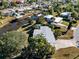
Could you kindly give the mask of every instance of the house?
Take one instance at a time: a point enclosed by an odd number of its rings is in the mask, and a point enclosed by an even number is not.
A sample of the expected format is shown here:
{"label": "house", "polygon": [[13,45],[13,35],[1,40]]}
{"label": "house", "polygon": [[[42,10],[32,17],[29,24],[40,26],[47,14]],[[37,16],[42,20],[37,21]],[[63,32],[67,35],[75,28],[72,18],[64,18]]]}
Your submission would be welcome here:
{"label": "house", "polygon": [[38,9],[39,7],[39,5],[35,2],[33,2],[31,6],[33,9]]}
{"label": "house", "polygon": [[49,43],[51,43],[49,44],[53,46],[57,49],[55,50],[58,50],[62,48],[75,47],[76,47],[76,45],[74,41],[72,40],[74,39],[67,40],[61,39],[63,40],[58,39],[58,40],[55,39],[53,31],[50,30],[52,29],[47,26],[38,26],[41,28],[36,28],[33,33],[33,37],[37,36],[38,34],[42,34],[40,35],[45,36],[43,37],[47,39],[45,40]]}
{"label": "house", "polygon": [[26,10],[32,10],[32,8],[31,7],[27,7]]}
{"label": "house", "polygon": [[24,10],[24,8],[19,8],[15,9],[19,11],[17,12],[23,12]]}
{"label": "house", "polygon": [[49,23],[47,24],[51,24],[54,20],[54,16],[50,15],[47,15],[43,17],[45,18],[45,20]]}
{"label": "house", "polygon": [[5,10],[2,10],[2,15],[5,16],[11,16],[12,14],[11,10],[10,12],[9,9]]}
{"label": "house", "polygon": [[24,3],[26,1],[24,0],[8,0],[8,2],[14,2],[17,3],[15,2],[20,3]]}
{"label": "house", "polygon": [[43,34],[44,38],[46,38],[46,40],[49,44],[50,42],[50,45],[54,46],[56,42],[54,35],[54,33],[50,30],[52,29],[47,26],[40,26],[40,29],[35,29],[33,33],[33,36],[37,36],[39,34]]}
{"label": "house", "polygon": [[59,15],[62,17],[68,18],[69,15],[71,15],[71,12],[64,12]]}
{"label": "house", "polygon": [[47,15],[43,17],[49,19],[53,18],[53,16],[51,15]]}
{"label": "house", "polygon": [[55,21],[53,22],[57,23],[61,23],[63,19],[62,17],[55,17]]}
{"label": "house", "polygon": [[77,5],[78,4],[78,0],[71,0],[71,1],[73,5]]}
{"label": "house", "polygon": [[17,0],[17,2],[22,3],[26,2],[23,0]]}
{"label": "house", "polygon": [[39,19],[39,18],[35,13],[32,17],[31,15],[31,19],[35,20],[36,21],[40,20]]}

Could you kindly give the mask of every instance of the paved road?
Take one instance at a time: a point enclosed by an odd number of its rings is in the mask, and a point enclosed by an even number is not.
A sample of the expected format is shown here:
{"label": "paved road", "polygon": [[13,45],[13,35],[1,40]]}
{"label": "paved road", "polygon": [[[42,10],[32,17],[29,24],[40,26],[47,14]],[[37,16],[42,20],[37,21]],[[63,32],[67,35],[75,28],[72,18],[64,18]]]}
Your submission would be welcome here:
{"label": "paved road", "polygon": [[74,31],[73,36],[74,36],[73,40],[78,41],[79,41],[79,24]]}

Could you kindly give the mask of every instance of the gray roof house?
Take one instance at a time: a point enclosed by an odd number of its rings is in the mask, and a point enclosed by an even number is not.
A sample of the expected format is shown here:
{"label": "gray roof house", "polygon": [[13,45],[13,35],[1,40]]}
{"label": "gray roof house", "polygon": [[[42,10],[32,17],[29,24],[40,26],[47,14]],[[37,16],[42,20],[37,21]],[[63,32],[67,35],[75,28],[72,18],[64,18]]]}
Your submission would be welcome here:
{"label": "gray roof house", "polygon": [[54,35],[50,28],[47,26],[41,26],[40,29],[35,29],[33,33],[33,36],[35,36],[39,34],[43,34],[43,35],[46,39],[49,44],[50,42],[50,45],[54,46],[56,42]]}

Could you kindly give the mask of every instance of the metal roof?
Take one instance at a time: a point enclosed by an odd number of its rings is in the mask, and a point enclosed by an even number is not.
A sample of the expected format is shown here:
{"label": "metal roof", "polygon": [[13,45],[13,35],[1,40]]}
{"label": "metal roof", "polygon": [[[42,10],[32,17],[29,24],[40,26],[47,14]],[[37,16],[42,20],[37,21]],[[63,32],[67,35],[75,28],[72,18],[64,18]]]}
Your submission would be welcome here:
{"label": "metal roof", "polygon": [[47,42],[51,44],[53,47],[56,41],[55,42],[55,38],[54,35],[50,28],[46,26],[41,26],[40,29],[35,29],[33,35],[34,36],[36,36],[38,34],[43,34],[44,38],[46,38]]}

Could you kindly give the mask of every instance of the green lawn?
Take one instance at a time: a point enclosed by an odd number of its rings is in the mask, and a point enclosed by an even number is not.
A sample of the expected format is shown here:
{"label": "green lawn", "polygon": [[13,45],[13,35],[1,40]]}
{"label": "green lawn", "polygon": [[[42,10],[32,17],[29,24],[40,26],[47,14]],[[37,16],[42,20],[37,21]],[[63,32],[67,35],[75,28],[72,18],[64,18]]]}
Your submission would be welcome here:
{"label": "green lawn", "polygon": [[62,24],[63,24],[67,26],[69,25],[69,22],[63,21],[62,20]]}
{"label": "green lawn", "polygon": [[[73,21],[72,24],[73,27],[76,27],[78,25],[77,21]],[[67,26],[69,25],[69,22],[65,21],[62,21],[62,25],[63,24]],[[74,22],[75,22],[75,23],[74,24]]]}

